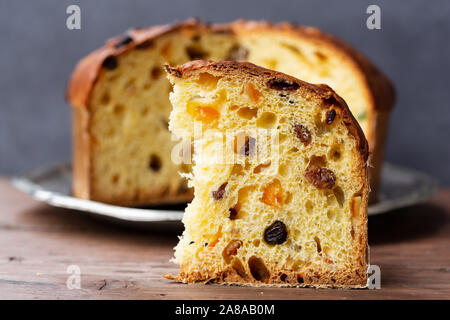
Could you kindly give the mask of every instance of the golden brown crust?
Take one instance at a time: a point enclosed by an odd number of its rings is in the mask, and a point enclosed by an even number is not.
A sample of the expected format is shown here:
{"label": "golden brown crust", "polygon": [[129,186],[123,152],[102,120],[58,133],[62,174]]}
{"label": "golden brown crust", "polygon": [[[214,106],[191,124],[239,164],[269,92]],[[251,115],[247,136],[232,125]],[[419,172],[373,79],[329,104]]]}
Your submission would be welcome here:
{"label": "golden brown crust", "polygon": [[296,272],[289,270],[276,270],[271,272],[271,276],[265,281],[260,281],[256,280],[249,274],[242,275],[237,272],[231,266],[222,271],[206,272],[202,271],[194,272],[186,272],[182,271],[177,275],[167,274],[163,276],[164,278],[178,282],[185,283],[214,283],[228,285],[235,285],[261,287],[293,287],[338,288],[367,288],[367,280],[366,269],[360,269],[343,272],[329,272],[325,270],[308,270],[301,272]]}
{"label": "golden brown crust", "polygon": [[188,191],[181,193],[174,192],[168,191],[170,186],[167,185],[160,188],[145,192],[142,192],[137,195],[131,193],[118,195],[113,198],[110,197],[106,198],[102,198],[102,196],[93,194],[91,198],[95,199],[95,201],[103,202],[120,206],[148,206],[157,205],[178,204],[191,201],[193,197],[193,190],[189,189]]}
{"label": "golden brown crust", "polygon": [[266,83],[269,88],[276,90],[281,90],[270,86],[275,78],[277,84],[292,92],[299,91],[313,99],[317,98],[323,101],[322,106],[332,106],[340,115],[348,131],[356,140],[360,157],[358,165],[361,173],[362,189],[359,195],[361,199],[357,202],[351,202],[351,214],[356,217],[358,222],[356,226],[355,239],[356,244],[355,249],[358,255],[358,262],[349,270],[330,271],[326,269],[312,269],[304,271],[300,274],[289,270],[274,269],[270,271],[270,277],[263,281],[255,280],[248,271],[238,273],[233,267],[228,267],[224,270],[219,269],[207,270],[203,269],[197,270],[192,265],[181,265],[179,276],[165,275],[166,278],[185,283],[198,282],[211,282],[225,284],[237,284],[255,286],[290,286],[303,287],[307,286],[320,287],[366,288],[367,278],[366,272],[368,263],[367,211],[368,195],[369,188],[367,176],[368,144],[362,130],[357,121],[353,116],[344,100],[340,97],[327,85],[315,85],[305,82],[283,73],[263,68],[247,62],[221,61],[217,62],[201,60],[197,60],[175,67],[165,66],[166,72],[173,77],[184,78],[194,77],[203,72],[208,72],[219,77],[225,75],[242,79],[248,77],[257,77],[258,82]]}
{"label": "golden brown crust", "polygon": [[74,196],[84,199],[90,199],[90,170],[91,172],[90,163],[90,150],[89,121],[89,116],[88,111],[84,108],[78,108],[72,107],[72,124],[73,128],[72,132],[73,136],[73,155],[72,153],[73,161],[73,191]]}

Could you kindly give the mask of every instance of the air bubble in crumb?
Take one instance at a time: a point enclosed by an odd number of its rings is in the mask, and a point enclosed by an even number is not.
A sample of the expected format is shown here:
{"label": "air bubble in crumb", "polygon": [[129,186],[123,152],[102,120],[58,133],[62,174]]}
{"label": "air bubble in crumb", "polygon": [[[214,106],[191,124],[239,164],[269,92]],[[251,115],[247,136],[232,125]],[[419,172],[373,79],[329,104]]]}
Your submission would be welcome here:
{"label": "air bubble in crumb", "polygon": [[244,108],[240,108],[237,113],[239,117],[243,118],[247,120],[250,120],[256,117],[257,115],[258,109],[256,108],[242,107]]}
{"label": "air bubble in crumb", "polygon": [[331,209],[327,211],[327,218],[331,220],[334,220],[336,217],[336,212],[333,210]]}
{"label": "air bubble in crumb", "polygon": [[345,201],[345,198],[343,190],[339,187],[335,187],[333,190],[334,195],[340,207],[342,207]]}
{"label": "air bubble in crumb", "polygon": [[278,169],[280,175],[284,176],[288,175],[289,171],[289,169],[287,165],[285,164],[280,164],[279,169],[279,171]]}
{"label": "air bubble in crumb", "polygon": [[314,240],[316,244],[317,252],[320,253],[321,253],[322,249],[321,245],[320,240],[318,237],[314,237]]}
{"label": "air bubble in crumb", "polygon": [[244,174],[243,169],[244,169],[242,165],[240,164],[234,164],[232,171],[232,175],[236,176]]}
{"label": "air bubble in crumb", "polygon": [[334,161],[339,161],[342,157],[341,151],[339,146],[338,145],[334,145],[336,146],[333,146],[328,155],[328,159],[329,158]]}
{"label": "air bubble in crumb", "polygon": [[248,262],[250,272],[254,279],[258,281],[265,282],[270,278],[270,273],[263,261],[263,260],[255,256],[251,256]]}
{"label": "air bubble in crumb", "polygon": [[200,85],[207,88],[208,90],[212,90],[215,89],[220,78],[215,76],[208,73],[201,73],[197,82]]}
{"label": "air bubble in crumb", "polygon": [[314,208],[314,207],[313,203],[309,200],[307,200],[305,207],[305,208],[307,212],[308,213],[312,213]]}
{"label": "air bubble in crumb", "polygon": [[238,258],[234,258],[232,261],[232,267],[237,273],[240,277],[245,278],[246,278],[246,272],[244,267],[242,263]]}
{"label": "air bubble in crumb", "polygon": [[256,123],[258,127],[264,128],[266,129],[270,129],[275,127],[277,123],[277,117],[275,113],[269,112],[263,112],[259,118],[258,118]]}

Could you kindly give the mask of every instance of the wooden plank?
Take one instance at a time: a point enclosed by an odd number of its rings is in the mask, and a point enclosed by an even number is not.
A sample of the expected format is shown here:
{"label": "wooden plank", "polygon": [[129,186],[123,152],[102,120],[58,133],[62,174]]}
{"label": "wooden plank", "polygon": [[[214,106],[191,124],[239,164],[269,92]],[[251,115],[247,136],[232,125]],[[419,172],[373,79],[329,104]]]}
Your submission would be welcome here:
{"label": "wooden plank", "polygon": [[[185,285],[172,282],[161,277],[165,273],[177,273],[177,266],[169,262],[178,237],[174,230],[139,230],[100,221],[79,212],[51,207],[35,201],[28,196],[14,189],[4,177],[0,182],[0,299],[17,299],[354,299],[425,299],[450,298],[450,189],[442,190],[428,203],[369,218],[369,236],[371,247],[371,263],[381,266],[382,290],[358,290],[294,288],[258,288],[212,285]],[[68,289],[66,283],[69,275],[66,271],[69,265],[78,265],[81,271],[81,289]]]}

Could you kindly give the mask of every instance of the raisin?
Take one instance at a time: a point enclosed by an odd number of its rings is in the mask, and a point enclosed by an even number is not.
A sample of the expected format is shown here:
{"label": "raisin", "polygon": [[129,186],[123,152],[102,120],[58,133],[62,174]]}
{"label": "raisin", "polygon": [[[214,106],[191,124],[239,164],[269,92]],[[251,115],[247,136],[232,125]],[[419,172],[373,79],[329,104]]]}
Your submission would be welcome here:
{"label": "raisin", "polygon": [[254,152],[256,144],[256,139],[252,137],[248,137],[248,138],[245,143],[242,147],[240,151],[240,154],[247,156],[248,156]]}
{"label": "raisin", "polygon": [[300,85],[296,82],[283,78],[274,78],[268,81],[268,87],[275,90],[288,91],[294,91],[298,89]]}
{"label": "raisin", "polygon": [[311,134],[307,127],[302,125],[298,123],[295,123],[293,126],[294,132],[296,137],[306,146],[310,144],[312,137],[311,139]]}
{"label": "raisin", "polygon": [[231,220],[235,220],[237,217],[238,212],[237,211],[235,208],[230,208],[229,211],[229,219]]}
{"label": "raisin", "polygon": [[194,241],[190,241],[189,244],[190,245],[194,244],[195,242]]}
{"label": "raisin", "polygon": [[150,74],[152,79],[156,79],[160,77],[162,73],[162,71],[160,67],[155,67],[151,69]]}
{"label": "raisin", "polygon": [[161,169],[162,165],[160,158],[157,155],[153,154],[152,154],[150,158],[149,167],[151,169],[156,172],[157,171],[159,171]]}
{"label": "raisin", "polygon": [[316,187],[320,189],[332,189],[335,184],[336,178],[334,172],[324,167],[313,167],[306,170],[305,175],[308,181]]}
{"label": "raisin", "polygon": [[336,116],[336,111],[333,109],[326,111],[326,123],[329,125],[331,125],[334,120]]}
{"label": "raisin", "polygon": [[152,40],[148,40],[146,41],[145,41],[137,45],[136,46],[135,48],[139,50],[147,49],[153,46],[153,44],[154,44]]}
{"label": "raisin", "polygon": [[133,39],[131,36],[127,35],[125,35],[115,43],[114,47],[117,49],[130,43],[134,40]]}
{"label": "raisin", "polygon": [[196,46],[193,45],[186,48],[186,52],[189,57],[190,60],[199,60],[203,59],[207,57],[207,53],[202,49],[200,47]]}
{"label": "raisin", "polygon": [[225,261],[228,262],[230,261],[230,257],[236,255],[238,250],[241,246],[242,245],[242,241],[238,240],[233,240],[225,247],[222,253],[222,255]]}
{"label": "raisin", "polygon": [[274,245],[277,244],[281,244],[285,242],[287,238],[287,230],[286,225],[282,222],[278,220],[265,229],[264,235],[264,239],[266,243]]}
{"label": "raisin", "polygon": [[212,197],[213,195],[214,200],[219,200],[223,198],[225,193],[225,189],[227,185],[227,181],[226,183],[223,183],[217,190],[212,192]]}
{"label": "raisin", "polygon": [[116,57],[111,55],[111,56],[106,57],[102,64],[102,66],[109,70],[114,70],[118,65],[118,61]]}
{"label": "raisin", "polygon": [[226,59],[224,60],[238,61],[247,60],[249,52],[247,49],[241,46],[237,45],[236,45],[231,48],[229,53]]}

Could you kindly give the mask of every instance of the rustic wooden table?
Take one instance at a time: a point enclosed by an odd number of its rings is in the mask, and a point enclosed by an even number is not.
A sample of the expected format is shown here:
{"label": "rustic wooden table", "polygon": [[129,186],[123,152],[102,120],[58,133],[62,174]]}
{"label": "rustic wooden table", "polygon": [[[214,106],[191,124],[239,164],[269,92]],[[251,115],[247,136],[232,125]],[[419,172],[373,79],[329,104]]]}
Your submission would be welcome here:
{"label": "rustic wooden table", "polygon": [[[381,267],[381,290],[336,290],[301,288],[258,288],[212,285],[185,285],[172,282],[161,277],[163,273],[177,273],[177,266],[169,262],[173,253],[172,249],[177,242],[176,231],[138,230],[97,220],[79,212],[51,207],[36,201],[12,187],[7,179],[3,178],[0,182],[0,299],[354,299],[450,299],[450,189],[442,190],[428,203],[369,218],[369,236],[371,248],[371,262]],[[68,289],[66,283],[68,278],[67,269],[71,264],[79,266],[81,273],[81,289]]]}

